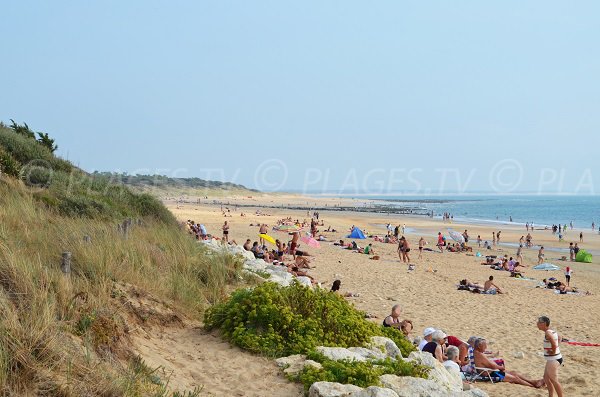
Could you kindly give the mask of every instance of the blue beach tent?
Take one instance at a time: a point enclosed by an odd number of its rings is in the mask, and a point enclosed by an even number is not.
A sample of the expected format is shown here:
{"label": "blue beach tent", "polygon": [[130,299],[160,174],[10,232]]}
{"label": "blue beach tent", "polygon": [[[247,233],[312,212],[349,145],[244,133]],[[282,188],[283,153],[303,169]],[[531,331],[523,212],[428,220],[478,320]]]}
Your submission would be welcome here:
{"label": "blue beach tent", "polygon": [[351,234],[347,236],[347,238],[360,239],[366,239],[366,238],[363,232],[357,227],[355,227],[351,233]]}

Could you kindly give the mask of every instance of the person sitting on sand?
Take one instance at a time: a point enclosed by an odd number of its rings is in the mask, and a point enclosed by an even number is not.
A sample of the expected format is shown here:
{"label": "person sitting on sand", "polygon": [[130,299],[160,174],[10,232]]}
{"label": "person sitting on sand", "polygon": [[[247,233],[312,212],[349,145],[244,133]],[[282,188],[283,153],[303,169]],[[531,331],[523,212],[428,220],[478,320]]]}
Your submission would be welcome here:
{"label": "person sitting on sand", "polygon": [[410,339],[410,334],[412,333],[413,329],[413,324],[411,320],[403,320],[401,323],[400,329],[401,331],[407,339]]}
{"label": "person sitting on sand", "polygon": [[364,249],[362,253],[367,254],[365,255],[375,254],[372,244],[373,243],[369,243]]}
{"label": "person sitting on sand", "polygon": [[295,265],[300,268],[301,268],[311,269],[309,260],[305,257],[301,256],[297,256],[295,260]]}
{"label": "person sitting on sand", "polygon": [[483,293],[486,294],[501,294],[504,292],[493,282],[494,278],[493,276],[489,276],[489,278],[484,284],[484,288]]}
{"label": "person sitting on sand", "polygon": [[507,371],[504,365],[501,365],[487,357],[485,353],[487,346],[487,341],[482,338],[475,340],[474,352],[475,366],[479,368],[487,368],[491,370],[488,374],[493,377],[500,378],[502,382],[505,382],[538,388],[542,387],[544,383],[543,379],[537,380],[532,380],[521,374],[514,371]]}
{"label": "person sitting on sand", "polygon": [[446,351],[447,360],[443,362],[443,366],[451,373],[460,378],[461,374],[460,364],[459,357],[459,349],[454,346],[449,346]]}
{"label": "person sitting on sand", "polygon": [[422,350],[423,352],[427,352],[431,354],[442,364],[447,358],[444,353],[444,350],[447,336],[443,331],[437,330],[432,334],[431,341],[424,346]]}
{"label": "person sitting on sand", "polygon": [[251,251],[252,247],[252,244],[250,239],[247,239],[244,245],[243,246],[244,250],[249,251]]}
{"label": "person sitting on sand", "polygon": [[264,254],[261,248],[258,243],[258,242],[255,241],[252,246],[251,250],[256,258],[258,259],[262,259],[264,258]]}
{"label": "person sitting on sand", "polygon": [[333,282],[330,292],[340,293],[339,292],[341,285],[341,280],[338,279]]}
{"label": "person sitting on sand", "polygon": [[421,341],[418,346],[418,350],[421,351],[426,344],[432,340],[432,335],[436,330],[437,329],[431,327],[427,327],[426,329],[425,327],[423,334],[423,338]]}
{"label": "person sitting on sand", "polygon": [[469,363],[468,351],[469,345],[461,340],[455,336],[448,335],[447,340],[447,347],[455,347],[458,351],[458,361],[461,365],[465,365]]}
{"label": "person sitting on sand", "polygon": [[391,312],[391,314],[384,318],[382,326],[386,327],[391,327],[399,329],[402,323],[400,319],[401,311],[401,306],[402,305],[396,304],[392,307]]}

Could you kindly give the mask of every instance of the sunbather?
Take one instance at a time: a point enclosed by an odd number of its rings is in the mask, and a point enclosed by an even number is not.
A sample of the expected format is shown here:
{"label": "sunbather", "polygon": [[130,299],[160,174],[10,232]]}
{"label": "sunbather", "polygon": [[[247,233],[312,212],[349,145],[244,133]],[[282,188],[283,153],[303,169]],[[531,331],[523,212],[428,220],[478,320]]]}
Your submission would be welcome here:
{"label": "sunbather", "polygon": [[489,278],[484,284],[484,289],[483,293],[488,294],[502,294],[503,292],[493,281],[493,276],[489,276]]}

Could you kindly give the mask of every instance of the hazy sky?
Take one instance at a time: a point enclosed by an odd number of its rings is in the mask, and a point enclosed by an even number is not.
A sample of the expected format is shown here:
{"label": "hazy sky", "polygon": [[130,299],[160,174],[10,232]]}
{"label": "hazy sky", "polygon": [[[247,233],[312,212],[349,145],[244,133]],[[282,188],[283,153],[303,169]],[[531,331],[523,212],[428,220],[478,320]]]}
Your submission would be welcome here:
{"label": "hazy sky", "polygon": [[420,193],[486,191],[511,192],[522,191],[600,193],[600,22],[600,2],[594,1],[300,1],[124,1],[15,1],[3,3],[0,36],[3,59],[0,63],[0,119],[22,121],[57,138],[60,154],[88,171],[99,170],[165,174],[226,180],[261,189],[331,190]]}

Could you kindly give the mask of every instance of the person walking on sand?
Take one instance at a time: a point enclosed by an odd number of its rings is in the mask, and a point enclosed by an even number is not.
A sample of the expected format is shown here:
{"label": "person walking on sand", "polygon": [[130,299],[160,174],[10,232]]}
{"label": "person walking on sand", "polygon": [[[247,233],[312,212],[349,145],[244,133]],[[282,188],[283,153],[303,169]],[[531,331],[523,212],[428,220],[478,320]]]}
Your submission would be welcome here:
{"label": "person walking on sand", "polygon": [[[259,235],[266,234],[268,230],[267,224],[262,223],[259,229]],[[260,246],[265,245],[265,241],[263,237],[259,236],[259,244],[262,245]]]}
{"label": "person walking on sand", "polygon": [[426,243],[425,239],[422,236],[419,241],[419,254],[418,259],[422,259],[422,255],[424,247]]}
{"label": "person walking on sand", "polygon": [[496,246],[496,234],[497,233],[493,232],[493,236],[492,241],[493,246]]}
{"label": "person walking on sand", "polygon": [[520,244],[517,250],[516,254],[516,258],[517,262],[521,263],[522,265],[524,262],[524,260],[522,254],[523,245],[521,244]]}
{"label": "person walking on sand", "polygon": [[583,243],[583,232],[580,232],[579,239],[580,241],[578,242]]}
{"label": "person walking on sand", "polygon": [[545,255],[544,254],[544,248],[545,247],[541,246],[538,252],[538,264],[540,264],[544,262]]}
{"label": "person walking on sand", "polygon": [[438,232],[438,238],[437,245],[440,251],[441,252],[443,253],[444,240],[443,236],[441,232]]}
{"label": "person walking on sand", "polygon": [[228,242],[229,226],[227,221],[225,221],[223,227],[222,225],[223,235],[223,240],[224,242]]}
{"label": "person walking on sand", "polygon": [[543,380],[548,390],[548,396],[553,397],[555,390],[557,397],[563,397],[563,390],[558,378],[558,369],[563,364],[563,358],[559,346],[560,339],[557,332],[549,328],[550,324],[550,319],[545,316],[541,316],[537,321],[537,328],[544,332],[543,348],[546,361]]}
{"label": "person walking on sand", "polygon": [[401,258],[402,262],[406,263],[410,262],[410,258],[408,253],[410,252],[410,249],[408,241],[404,236],[402,236],[399,241],[398,251]]}

